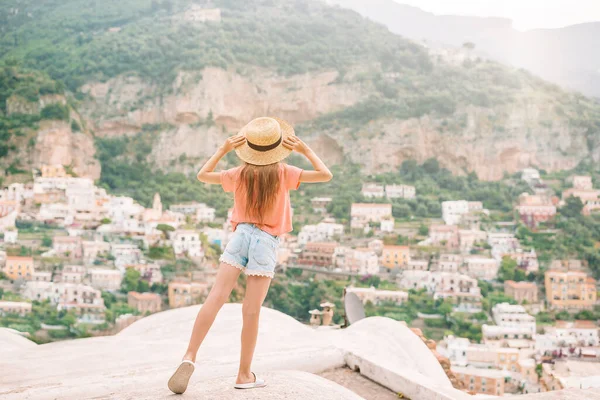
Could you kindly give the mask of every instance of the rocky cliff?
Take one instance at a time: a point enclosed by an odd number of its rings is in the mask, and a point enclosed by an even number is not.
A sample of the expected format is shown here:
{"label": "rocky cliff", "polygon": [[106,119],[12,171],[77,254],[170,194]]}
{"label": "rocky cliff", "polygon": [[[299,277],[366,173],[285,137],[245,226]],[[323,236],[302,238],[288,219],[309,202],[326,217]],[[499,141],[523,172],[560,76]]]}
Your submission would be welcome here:
{"label": "rocky cliff", "polygon": [[208,68],[196,73],[181,73],[167,92],[133,77],[119,77],[104,83],[90,83],[83,87],[89,98],[79,108],[98,136],[130,135],[138,132],[147,124],[163,126],[157,131],[150,159],[163,168],[175,168],[189,173],[190,163],[178,163],[183,154],[186,160],[202,161],[212,153],[226,136],[233,133],[251,119],[261,115],[273,115],[285,118],[297,125],[297,130],[329,163],[338,164],[346,160],[364,165],[365,171],[370,173],[395,170],[406,159],[424,160],[436,157],[442,165],[459,174],[475,171],[481,179],[499,180],[505,172],[512,173],[530,166],[549,170],[570,169],[589,156],[600,161],[600,146],[590,138],[589,127],[575,125],[570,115],[559,115],[556,110],[559,106],[554,95],[526,92],[513,102],[493,107],[484,107],[471,105],[458,107],[451,115],[440,116],[432,112],[417,118],[404,119],[374,115],[374,119],[365,124],[346,124],[343,116],[336,117],[339,123],[332,127],[319,124],[319,118],[349,109],[372,94],[373,89],[369,84],[357,82],[351,74],[341,79],[336,71],[282,77],[267,71],[258,71],[244,76],[232,71],[215,68]]}

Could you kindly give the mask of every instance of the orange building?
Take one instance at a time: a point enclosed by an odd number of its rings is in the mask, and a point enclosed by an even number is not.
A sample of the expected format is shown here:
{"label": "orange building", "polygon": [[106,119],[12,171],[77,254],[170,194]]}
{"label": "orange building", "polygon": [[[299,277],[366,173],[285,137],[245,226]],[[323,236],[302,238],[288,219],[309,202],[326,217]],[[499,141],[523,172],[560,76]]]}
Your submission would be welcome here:
{"label": "orange building", "polygon": [[208,293],[208,284],[197,282],[170,282],[168,286],[168,291],[169,307],[174,308],[188,306],[201,303],[202,298]]}
{"label": "orange building", "polygon": [[133,308],[137,309],[141,314],[159,312],[161,309],[161,298],[159,294],[153,293],[140,293],[132,291],[128,293],[128,305]]}
{"label": "orange building", "polygon": [[527,301],[527,303],[536,303],[538,300],[538,289],[536,284],[532,282],[517,282],[510,280],[504,282],[504,293],[508,296],[514,298],[518,303],[522,303],[523,301]]}
{"label": "orange building", "polygon": [[483,394],[499,396],[504,396],[505,373],[498,370],[467,367],[456,367],[452,366],[452,371],[458,379],[462,381],[469,392]]}
{"label": "orange building", "polygon": [[299,264],[308,265],[329,267],[334,265],[334,257],[336,249],[340,246],[335,242],[308,242],[297,260]]}
{"label": "orange building", "polygon": [[32,257],[7,256],[6,263],[3,271],[9,279],[14,280],[19,279],[30,280],[33,278],[34,270],[34,262]]}
{"label": "orange building", "polygon": [[382,253],[382,265],[386,268],[390,269],[399,268],[403,269],[407,267],[410,262],[410,248],[407,246],[384,246]]}
{"label": "orange building", "polygon": [[549,270],[545,274],[546,299],[550,307],[554,309],[567,309],[571,310],[592,309],[596,302],[597,296],[595,279],[588,277],[586,273],[581,271],[566,271]]}

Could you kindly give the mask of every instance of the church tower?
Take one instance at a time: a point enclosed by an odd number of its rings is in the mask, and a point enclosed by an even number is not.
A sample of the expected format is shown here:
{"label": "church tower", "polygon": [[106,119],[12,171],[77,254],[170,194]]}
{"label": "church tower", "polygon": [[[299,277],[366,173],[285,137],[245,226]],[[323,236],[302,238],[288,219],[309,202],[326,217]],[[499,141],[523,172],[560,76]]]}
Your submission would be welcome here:
{"label": "church tower", "polygon": [[153,201],[153,210],[158,213],[159,216],[162,215],[163,207],[162,209],[162,204],[160,196],[159,192],[155,193]]}

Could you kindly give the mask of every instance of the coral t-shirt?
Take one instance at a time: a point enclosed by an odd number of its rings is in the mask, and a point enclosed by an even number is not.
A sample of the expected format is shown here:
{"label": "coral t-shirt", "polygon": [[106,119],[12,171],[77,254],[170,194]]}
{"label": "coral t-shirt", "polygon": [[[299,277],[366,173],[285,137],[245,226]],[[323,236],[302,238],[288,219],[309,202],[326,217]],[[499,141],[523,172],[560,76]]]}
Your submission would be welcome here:
{"label": "coral t-shirt", "polygon": [[289,191],[298,189],[300,182],[300,176],[302,172],[300,168],[282,163],[280,163],[279,174],[280,185],[276,198],[272,207],[264,213],[263,222],[261,223],[254,217],[246,216],[246,190],[244,185],[238,185],[237,182],[243,167],[238,167],[227,170],[221,172],[221,184],[225,192],[234,192],[234,204],[231,222],[234,230],[239,223],[250,223],[254,224],[262,230],[274,236],[278,236],[292,231],[292,214]]}

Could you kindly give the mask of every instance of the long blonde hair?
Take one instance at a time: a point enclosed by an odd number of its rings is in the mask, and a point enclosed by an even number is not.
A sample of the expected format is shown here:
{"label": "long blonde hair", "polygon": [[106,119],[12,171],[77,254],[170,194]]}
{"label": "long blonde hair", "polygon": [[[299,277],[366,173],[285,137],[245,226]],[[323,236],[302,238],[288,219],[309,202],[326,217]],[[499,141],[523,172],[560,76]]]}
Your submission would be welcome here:
{"label": "long blonde hair", "polygon": [[277,163],[261,166],[246,163],[243,167],[238,181],[246,190],[246,215],[257,219],[259,223],[262,223],[266,212],[274,204],[280,183],[279,174],[279,162]]}

